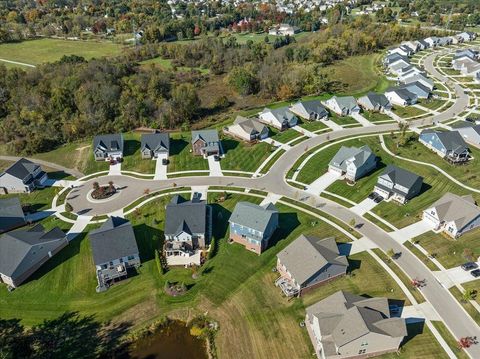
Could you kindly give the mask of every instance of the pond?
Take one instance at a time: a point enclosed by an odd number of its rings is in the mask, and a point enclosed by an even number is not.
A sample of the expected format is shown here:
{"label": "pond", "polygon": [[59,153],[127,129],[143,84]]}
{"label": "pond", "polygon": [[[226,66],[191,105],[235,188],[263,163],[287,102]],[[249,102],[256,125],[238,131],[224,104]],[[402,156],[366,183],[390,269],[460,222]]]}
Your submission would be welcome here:
{"label": "pond", "polygon": [[190,334],[190,328],[181,322],[173,321],[167,326],[148,336],[137,341],[134,348],[129,352],[129,358],[140,359],[182,359],[186,358],[193,359],[207,359],[208,357],[205,342],[204,340],[198,339]]}

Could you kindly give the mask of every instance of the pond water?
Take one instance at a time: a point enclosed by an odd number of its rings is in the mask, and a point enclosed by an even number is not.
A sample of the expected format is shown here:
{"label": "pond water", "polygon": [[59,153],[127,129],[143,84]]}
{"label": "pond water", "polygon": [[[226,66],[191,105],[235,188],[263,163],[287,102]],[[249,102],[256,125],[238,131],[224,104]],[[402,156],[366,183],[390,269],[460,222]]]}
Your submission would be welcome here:
{"label": "pond water", "polygon": [[173,321],[167,327],[160,329],[153,334],[145,338],[141,339],[136,343],[135,348],[130,351],[129,357],[136,359],[182,359],[186,358],[193,359],[207,359],[208,357],[204,340],[198,339],[190,334],[190,329],[181,322]]}

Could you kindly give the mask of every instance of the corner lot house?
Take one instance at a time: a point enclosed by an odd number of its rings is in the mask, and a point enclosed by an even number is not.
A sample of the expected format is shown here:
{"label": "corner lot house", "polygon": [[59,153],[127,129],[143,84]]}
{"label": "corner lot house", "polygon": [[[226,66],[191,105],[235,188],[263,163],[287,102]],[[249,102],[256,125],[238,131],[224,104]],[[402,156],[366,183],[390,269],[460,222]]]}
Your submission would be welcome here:
{"label": "corner lot house", "polygon": [[14,231],[3,234],[0,238],[0,281],[14,288],[17,287],[29,277],[46,262],[68,244],[65,233],[57,227],[47,232],[42,225],[38,224],[33,227],[28,229]]}
{"label": "corner lot house", "polygon": [[360,113],[360,108],[357,103],[354,97],[350,96],[340,97],[335,96],[325,102],[325,105],[331,110],[337,114],[343,116],[347,116],[356,113]]}
{"label": "corner lot house", "polygon": [[384,94],[378,94],[373,92],[369,92],[368,94],[359,98],[357,102],[364,110],[374,111],[381,112],[389,111],[393,108],[390,102]]}
{"label": "corner lot house", "polygon": [[277,269],[281,276],[276,282],[282,289],[287,296],[297,295],[301,296],[305,292],[346,274],[348,263],[346,256],[340,255],[335,239],[331,237],[323,239],[301,235],[283,250],[277,254]]}
{"label": "corner lot house", "polygon": [[122,134],[109,134],[107,135],[103,135],[95,136],[93,142],[93,147],[94,157],[96,161],[104,161],[117,160],[122,158],[123,156],[124,143]]}
{"label": "corner lot house", "polygon": [[162,155],[166,155],[168,158],[170,146],[169,133],[152,133],[150,134],[143,134],[141,138],[141,152],[142,158],[147,159],[155,159]]}
{"label": "corner lot house", "polygon": [[224,132],[235,137],[247,142],[252,142],[263,139],[268,138],[269,134],[269,130],[267,126],[255,119],[247,118],[241,116],[237,116],[237,117],[232,125],[225,128]]}
{"label": "corner lot house", "polygon": [[393,165],[388,165],[382,174],[378,177],[378,181],[374,188],[374,192],[380,195],[387,200],[392,199],[403,204],[420,193],[423,182],[423,178],[411,172]]}
{"label": "corner lot house", "polygon": [[298,119],[295,114],[290,111],[287,107],[284,107],[276,109],[270,109],[266,108],[261,112],[259,114],[259,119],[262,123],[266,124],[283,131],[284,130],[294,126],[298,124]]}
{"label": "corner lot house", "polygon": [[193,154],[195,155],[207,157],[211,155],[216,155],[220,156],[222,152],[222,149],[218,134],[216,130],[202,130],[198,131],[192,131],[192,139],[191,141]]}
{"label": "corner lot house", "polygon": [[268,247],[270,238],[278,227],[279,215],[275,206],[271,203],[262,206],[247,202],[238,202],[229,220],[230,226],[230,240],[243,245],[249,250],[254,252],[260,254]]}
{"label": "corner lot house", "polygon": [[356,295],[343,291],[338,291],[332,295],[312,305],[306,309],[306,326],[318,358],[332,359],[363,358],[371,357],[391,352],[396,352],[407,333],[405,319],[391,317],[388,300],[384,298],[368,298]]}
{"label": "corner lot house", "polygon": [[176,195],[166,207],[165,228],[164,230],[165,238],[164,252],[169,265],[180,265],[201,264],[201,254],[199,250],[207,247],[210,242],[212,226],[212,211],[210,206],[204,201],[197,198],[188,201],[180,195]]}
{"label": "corner lot house", "polygon": [[90,232],[89,235],[98,283],[97,292],[105,291],[113,282],[127,277],[129,269],[139,267],[141,263],[138,249],[132,225],[129,221],[119,217],[109,217],[107,221],[98,229]]}
{"label": "corner lot house", "polygon": [[375,169],[377,165],[377,159],[375,155],[368,146],[363,146],[359,148],[342,146],[335,156],[332,159],[329,164],[329,171],[331,172],[338,173],[345,176],[346,180],[355,181]]}
{"label": "corner lot house", "polygon": [[46,173],[42,170],[41,166],[26,159],[22,158],[6,169],[0,176],[0,193],[29,193],[38,188],[43,186],[45,182],[48,178]]}
{"label": "corner lot house", "polygon": [[20,201],[18,197],[12,197],[8,198],[0,198],[0,234],[8,231],[14,229],[24,226],[26,222]]}
{"label": "corner lot house", "polygon": [[389,88],[385,93],[385,95],[390,102],[390,103],[394,105],[398,105],[404,107],[404,106],[413,105],[417,103],[418,99],[417,95],[405,89],[401,88]]}
{"label": "corner lot house", "polygon": [[300,101],[294,104],[290,107],[290,111],[302,118],[306,120],[313,121],[318,121],[328,119],[328,112],[319,100],[311,100],[307,101]]}
{"label": "corner lot house", "polygon": [[423,130],[419,137],[419,142],[421,143],[441,157],[452,163],[460,163],[468,161],[469,157],[469,148],[458,131],[447,131]]}
{"label": "corner lot house", "polygon": [[451,193],[447,193],[429,208],[423,211],[423,218],[427,220],[431,223],[434,231],[441,231],[453,238],[457,238],[466,232],[476,228],[480,226],[480,208],[476,205],[475,201],[471,195],[459,196]]}

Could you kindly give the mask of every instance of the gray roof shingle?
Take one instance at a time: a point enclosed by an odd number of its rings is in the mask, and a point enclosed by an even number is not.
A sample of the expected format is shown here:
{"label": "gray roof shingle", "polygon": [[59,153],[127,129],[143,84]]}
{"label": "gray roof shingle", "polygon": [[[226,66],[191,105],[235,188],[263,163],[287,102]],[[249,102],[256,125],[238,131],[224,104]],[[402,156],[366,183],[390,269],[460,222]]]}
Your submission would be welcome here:
{"label": "gray roof shingle", "polygon": [[143,134],[141,137],[141,150],[142,152],[145,148],[154,152],[163,151],[168,152],[170,147],[170,141],[169,134],[165,132],[160,133]]}
{"label": "gray roof shingle", "polygon": [[229,220],[231,222],[259,231],[263,233],[266,229],[273,215],[279,214],[275,206],[271,203],[263,206],[248,202],[238,202]]}
{"label": "gray roof shingle", "polygon": [[207,205],[205,201],[197,201],[199,200],[189,201],[185,200],[182,196],[178,195],[173,197],[171,202],[166,206],[165,227],[165,236],[173,236],[186,229],[188,234],[205,234],[207,227]]}
{"label": "gray roof shingle", "polygon": [[39,165],[31,161],[24,158],[20,159],[5,170],[4,173],[7,173],[15,177],[23,180],[23,179],[29,175],[33,175],[33,173],[39,166]]}
{"label": "gray roof shingle", "polygon": [[18,227],[22,225],[26,224],[25,218],[20,201],[18,197],[12,197],[8,198],[4,198],[0,199],[0,233],[1,233],[10,229]]}
{"label": "gray roof shingle", "polygon": [[123,142],[123,138],[122,134],[108,134],[106,135],[98,135],[94,137],[93,146],[94,150],[100,147],[102,150],[110,152],[115,151],[119,151],[123,152],[124,143]]}

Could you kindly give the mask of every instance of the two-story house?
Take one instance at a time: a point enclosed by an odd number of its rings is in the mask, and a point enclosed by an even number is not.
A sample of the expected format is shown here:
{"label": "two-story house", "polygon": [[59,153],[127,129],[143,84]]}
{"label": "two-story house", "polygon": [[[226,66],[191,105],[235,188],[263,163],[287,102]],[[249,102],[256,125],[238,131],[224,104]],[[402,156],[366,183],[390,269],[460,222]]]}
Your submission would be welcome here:
{"label": "two-story house", "polygon": [[6,169],[0,176],[0,192],[9,193],[29,193],[36,189],[36,188],[43,187],[48,178],[47,174],[42,170],[41,166],[24,158],[22,158]]}
{"label": "two-story house", "polygon": [[194,155],[206,157],[213,155],[220,156],[222,153],[222,148],[218,133],[216,130],[201,130],[197,131],[192,131],[191,138],[192,151]]}
{"label": "two-story house", "polygon": [[230,226],[230,240],[243,245],[248,249],[260,255],[268,247],[270,238],[278,227],[279,216],[278,211],[275,206],[271,203],[262,206],[247,202],[238,202],[229,220]]}
{"label": "two-story house", "polygon": [[331,237],[322,239],[310,236],[301,235],[291,243],[284,249],[277,254],[277,270],[281,276],[276,282],[282,289],[287,296],[297,295],[300,296],[305,292],[346,274],[348,263],[346,256],[340,255],[335,238]]}
{"label": "two-story house", "polygon": [[461,134],[457,131],[442,131],[432,130],[423,130],[419,137],[419,142],[421,143],[441,157],[452,163],[462,163],[468,161],[470,157],[469,153],[469,149]]}
{"label": "two-story house", "polygon": [[175,195],[166,207],[165,226],[164,232],[165,238],[164,252],[168,265],[180,265],[201,264],[201,255],[200,250],[207,248],[210,242],[212,227],[212,214],[211,206],[207,205],[205,201],[196,197],[188,201],[180,195]]}
{"label": "two-story house", "polygon": [[99,135],[94,137],[93,144],[93,149],[94,159],[97,161],[103,161],[118,160],[123,158],[123,154],[124,144],[123,136],[120,132],[120,134],[115,134]]}
{"label": "two-story house", "polygon": [[342,146],[330,162],[328,167],[330,172],[337,173],[345,177],[349,181],[353,182],[364,176],[375,169],[377,165],[377,158],[368,146],[366,145],[359,148]]}
{"label": "two-story house", "polygon": [[393,165],[388,165],[383,172],[378,178],[377,182],[374,188],[374,192],[378,194],[387,200],[392,199],[403,204],[420,193],[422,188],[423,178],[411,172]]}
{"label": "two-story house", "polygon": [[98,284],[97,288],[97,292],[105,291],[112,284],[116,281],[126,278],[130,269],[138,268],[141,264],[138,247],[132,225],[128,220],[118,217],[110,217],[102,225],[99,229],[94,230],[89,233],[89,237],[91,246]]}
{"label": "two-story house", "polygon": [[480,208],[476,205],[475,201],[471,195],[459,196],[449,192],[445,194],[430,207],[423,211],[423,219],[432,224],[432,229],[435,231],[441,231],[453,238],[458,238],[463,234],[480,226]]}
{"label": "two-story house", "polygon": [[388,299],[375,297],[369,298],[360,296],[344,291],[339,291],[310,306],[306,310],[305,324],[309,335],[318,358],[328,359],[367,358],[391,352],[397,352],[404,338],[407,334],[407,329],[405,319],[391,316]]}

